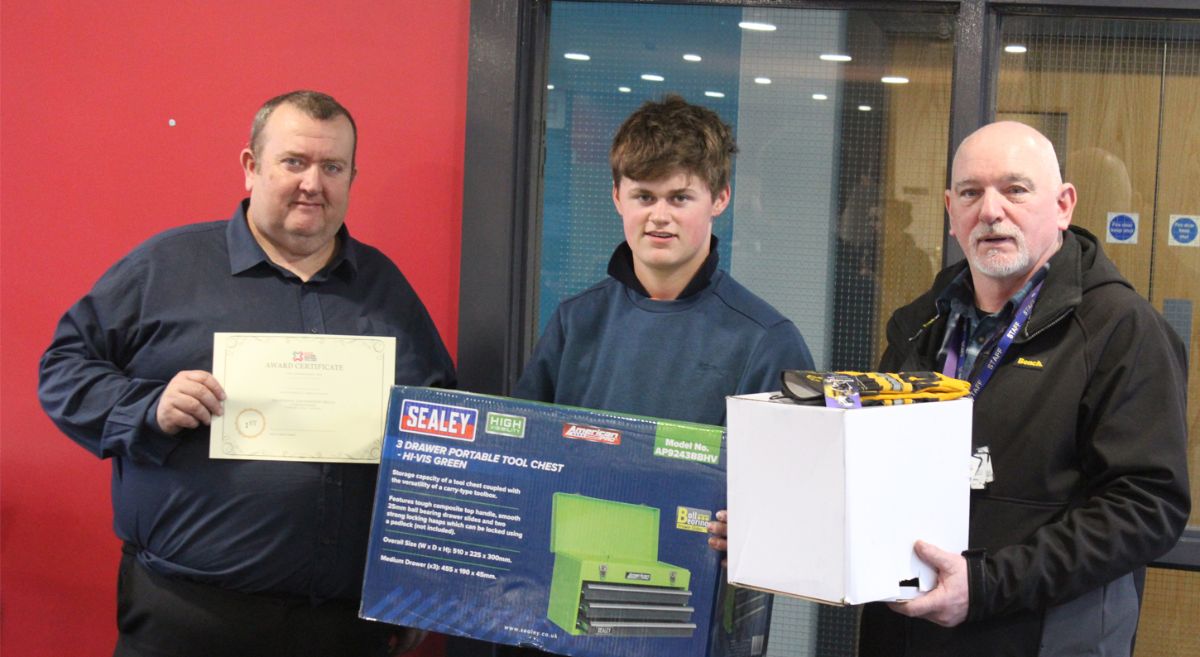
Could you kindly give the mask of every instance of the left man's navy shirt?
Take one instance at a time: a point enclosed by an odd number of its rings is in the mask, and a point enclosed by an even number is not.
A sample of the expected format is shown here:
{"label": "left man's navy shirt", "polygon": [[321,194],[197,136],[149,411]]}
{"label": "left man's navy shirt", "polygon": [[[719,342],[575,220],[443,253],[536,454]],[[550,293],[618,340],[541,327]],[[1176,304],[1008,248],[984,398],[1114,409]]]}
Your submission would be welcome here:
{"label": "left man's navy shirt", "polygon": [[156,572],[243,591],[354,599],[360,592],[377,468],[369,465],[209,459],[209,427],[167,436],[156,430],[155,410],[164,385],[180,370],[212,370],[212,340],[215,331],[395,336],[397,340],[396,384],[454,386],[453,365],[424,306],[396,266],[376,249],[352,239],[344,225],[338,234],[339,250],[329,265],[307,282],[270,262],[247,228],[245,200],[230,220],[183,226],[155,236],[115,264],[63,317],[41,363],[39,394],[46,412],[67,435],[98,456],[112,458],[114,520],[116,535],[138,548],[140,560]]}

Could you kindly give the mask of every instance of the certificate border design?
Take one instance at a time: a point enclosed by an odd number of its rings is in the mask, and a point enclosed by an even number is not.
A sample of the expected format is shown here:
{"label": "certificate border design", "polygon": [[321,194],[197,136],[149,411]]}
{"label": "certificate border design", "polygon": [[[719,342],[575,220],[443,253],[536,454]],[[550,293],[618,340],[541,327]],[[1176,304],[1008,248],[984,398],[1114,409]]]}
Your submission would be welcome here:
{"label": "certificate border design", "polygon": [[[335,450],[302,453],[247,445],[245,441],[254,439],[243,437],[238,429],[236,420],[224,415],[215,418],[210,435],[210,458],[298,461],[309,462],[379,463],[386,420],[387,403],[390,387],[394,384],[395,338],[390,336],[365,336],[255,333],[230,333],[214,332],[214,374],[218,371],[224,373],[229,371],[228,363],[237,348],[249,343],[280,339],[306,346],[330,342],[357,345],[372,351],[380,370],[371,374],[380,381],[381,386],[376,411],[380,419],[377,439],[355,451]],[[224,341],[224,349],[219,348],[220,341]]]}

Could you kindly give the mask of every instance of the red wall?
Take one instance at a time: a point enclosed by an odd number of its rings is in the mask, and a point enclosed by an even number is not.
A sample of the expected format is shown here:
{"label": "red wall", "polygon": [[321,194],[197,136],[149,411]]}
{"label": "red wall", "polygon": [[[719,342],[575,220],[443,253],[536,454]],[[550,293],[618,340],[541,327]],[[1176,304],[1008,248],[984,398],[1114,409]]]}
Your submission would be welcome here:
{"label": "red wall", "polygon": [[456,343],[468,38],[468,1],[308,2],[297,0],[186,3],[145,0],[82,2],[44,0],[39,2],[4,2],[0,14],[0,408],[0,652],[11,656],[110,655],[115,635],[115,571],[120,548],[111,531],[108,462],[100,462],[60,434],[42,412],[36,399],[36,364],[60,315],[120,256],[149,235],[178,224],[229,217],[244,192],[238,161],[254,110],[269,96],[298,87],[330,92],[353,112],[359,127],[358,168],[347,221],[354,235],[381,248],[397,262],[424,300],[452,352]]}

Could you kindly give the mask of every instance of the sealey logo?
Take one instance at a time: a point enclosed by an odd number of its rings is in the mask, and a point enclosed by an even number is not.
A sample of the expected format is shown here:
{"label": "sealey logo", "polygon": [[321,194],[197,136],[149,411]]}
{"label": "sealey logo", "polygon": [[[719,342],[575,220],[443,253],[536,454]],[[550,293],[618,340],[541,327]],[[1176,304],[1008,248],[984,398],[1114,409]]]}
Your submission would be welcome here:
{"label": "sealey logo", "polygon": [[650,581],[651,575],[648,573],[643,572],[627,571],[625,575],[625,580],[640,581]]}
{"label": "sealey logo", "polygon": [[563,437],[572,439],[576,439],[603,443],[613,445],[619,445],[621,442],[621,436],[620,432],[613,430],[581,425],[567,423],[563,425]]}
{"label": "sealey logo", "polygon": [[478,411],[474,409],[406,399],[402,405],[399,430],[408,432],[457,440],[474,441],[478,416]]}

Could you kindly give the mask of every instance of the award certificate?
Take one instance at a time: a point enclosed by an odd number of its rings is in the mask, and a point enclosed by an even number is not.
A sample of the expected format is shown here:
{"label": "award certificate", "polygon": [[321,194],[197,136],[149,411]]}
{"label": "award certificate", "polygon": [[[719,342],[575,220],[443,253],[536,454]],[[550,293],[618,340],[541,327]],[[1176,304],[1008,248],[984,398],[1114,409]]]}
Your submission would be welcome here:
{"label": "award certificate", "polygon": [[390,388],[395,378],[395,337],[218,332],[214,334],[213,373],[226,392],[223,415],[212,418],[210,438],[210,458],[359,463],[379,463]]}

